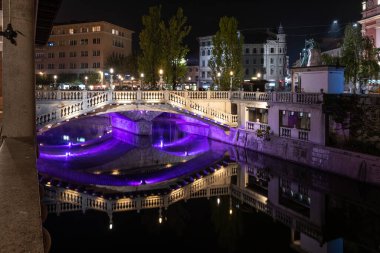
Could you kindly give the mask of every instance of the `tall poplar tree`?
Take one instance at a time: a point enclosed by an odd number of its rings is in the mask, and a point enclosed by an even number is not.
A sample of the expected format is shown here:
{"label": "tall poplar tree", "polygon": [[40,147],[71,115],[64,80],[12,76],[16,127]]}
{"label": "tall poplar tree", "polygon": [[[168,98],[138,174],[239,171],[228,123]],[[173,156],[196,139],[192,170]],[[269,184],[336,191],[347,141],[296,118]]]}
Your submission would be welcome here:
{"label": "tall poplar tree", "polygon": [[378,63],[378,50],[375,46],[372,38],[366,36],[362,36],[361,30],[357,26],[349,25],[345,27],[345,32],[342,49],[342,62],[345,67],[345,76],[346,82],[351,82],[355,84],[360,81],[364,81],[364,79],[377,78],[380,69]]}
{"label": "tall poplar tree", "polygon": [[[229,90],[232,81],[232,89],[239,88],[243,78],[242,56],[243,44],[244,39],[238,30],[238,21],[233,17],[221,17],[219,24],[219,30],[213,38],[213,49],[212,56],[209,62],[209,66],[211,69],[211,75],[214,82],[219,84],[221,90]],[[218,73],[222,73],[220,77],[217,76]],[[233,75],[230,75],[231,71]]]}
{"label": "tall poplar tree", "polygon": [[158,71],[162,66],[162,45],[163,47],[162,38],[162,25],[163,21],[161,19],[161,6],[155,6],[149,8],[149,14],[142,17],[143,28],[139,36],[140,40],[139,44],[140,44],[141,53],[138,60],[139,71],[145,74],[145,82],[155,85],[159,77]]}
{"label": "tall poplar tree", "polygon": [[185,58],[189,50],[187,46],[183,44],[184,38],[190,33],[191,27],[186,24],[187,20],[187,16],[184,16],[182,8],[178,8],[176,15],[171,18],[167,25],[161,23],[162,38],[163,46],[162,44],[164,75],[167,83],[173,84],[173,88],[177,84],[179,80],[185,77],[187,70]]}

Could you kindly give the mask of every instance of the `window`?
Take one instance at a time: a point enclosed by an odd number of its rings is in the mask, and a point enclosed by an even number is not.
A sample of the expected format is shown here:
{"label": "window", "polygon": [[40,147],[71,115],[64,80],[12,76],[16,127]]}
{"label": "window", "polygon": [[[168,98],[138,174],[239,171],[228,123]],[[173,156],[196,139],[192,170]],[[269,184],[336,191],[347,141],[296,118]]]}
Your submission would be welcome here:
{"label": "window", "polygon": [[44,69],[44,64],[37,64],[37,69],[40,70]]}
{"label": "window", "polygon": [[205,67],[205,61],[203,59],[202,63],[202,67]]}
{"label": "window", "polygon": [[311,114],[306,112],[300,112],[290,111],[280,110],[280,126],[283,127],[293,128],[295,127],[298,129],[310,130],[310,122]]}
{"label": "window", "polygon": [[262,55],[264,52],[264,48],[261,48],[260,51]]}
{"label": "window", "polygon": [[260,60],[261,64],[264,64],[264,58],[261,58],[261,62]]}
{"label": "window", "polygon": [[100,56],[100,50],[93,50],[93,56]]}
{"label": "window", "polygon": [[54,53],[53,52],[49,52],[48,54],[48,58],[54,58]]}
{"label": "window", "polygon": [[48,65],[48,69],[54,69],[54,64],[49,63]]}
{"label": "window", "polygon": [[113,46],[118,47],[124,48],[122,47],[124,47],[123,42],[122,42],[118,40],[113,40]]}
{"label": "window", "polygon": [[202,43],[203,48],[206,44],[205,42],[202,42]]}
{"label": "window", "polygon": [[273,75],[274,73],[274,69],[270,69],[270,75]]}
{"label": "window", "polygon": [[272,58],[270,58],[270,64],[274,64],[274,59]]}
{"label": "window", "polygon": [[64,63],[60,63],[58,68],[61,69],[65,69],[65,64]]}
{"label": "window", "polygon": [[207,44],[207,46],[210,46],[211,45],[211,41],[208,41]]}
{"label": "window", "polygon": [[70,69],[75,69],[76,67],[76,63],[70,63]]}
{"label": "window", "polygon": [[257,72],[256,68],[253,68],[252,70],[252,74],[254,75],[258,74],[255,72]]}
{"label": "window", "polygon": [[272,53],[274,53],[274,48],[270,48],[270,53],[274,54]]}
{"label": "window", "polygon": [[59,46],[65,46],[66,44],[64,40],[60,40],[62,41],[59,41]]}
{"label": "window", "polygon": [[207,73],[207,77],[210,78],[211,78],[211,72],[209,70]]}
{"label": "window", "polygon": [[206,72],[202,71],[202,78],[205,78],[205,73]]}
{"label": "window", "polygon": [[59,58],[64,58],[65,56],[65,52],[59,52]]}
{"label": "window", "polygon": [[256,64],[257,62],[255,57],[253,60],[253,64]]}
{"label": "window", "polygon": [[205,50],[202,50],[202,56],[205,56]]}
{"label": "window", "polygon": [[249,54],[250,52],[249,48],[246,48],[245,51],[246,54]]}
{"label": "window", "polygon": [[87,33],[89,30],[89,28],[87,27],[84,27],[80,28],[80,31],[83,33]]}
{"label": "window", "polygon": [[92,28],[92,32],[100,32],[101,31],[101,27],[99,26],[93,26]]}
{"label": "window", "polygon": [[93,44],[100,44],[100,38],[94,38],[93,40]]}
{"label": "window", "polygon": [[88,51],[81,51],[81,57],[87,57],[88,55]]}
{"label": "window", "polygon": [[36,58],[39,59],[44,58],[45,57],[44,53],[36,53]]}
{"label": "window", "polygon": [[69,40],[69,45],[71,46],[73,46],[77,45],[77,41],[75,40]]}
{"label": "window", "polygon": [[74,29],[72,28],[69,29],[69,34],[74,34]]}
{"label": "window", "polygon": [[257,53],[257,49],[255,48],[253,48],[253,53],[256,54]]}
{"label": "window", "polygon": [[81,63],[81,68],[83,69],[88,68],[88,63]]}
{"label": "window", "polygon": [[119,31],[115,29],[112,29],[112,34],[117,35],[119,35]]}
{"label": "window", "polygon": [[70,52],[69,55],[69,57],[76,57],[76,52],[74,51],[75,52]]}
{"label": "window", "polygon": [[100,68],[100,62],[94,62],[93,64],[93,68]]}
{"label": "window", "polygon": [[282,53],[282,48],[279,48],[279,53]]}
{"label": "window", "polygon": [[246,59],[245,62],[246,65],[249,65],[249,59]]}
{"label": "window", "polygon": [[83,45],[88,45],[88,39],[81,39],[80,44]]}
{"label": "window", "polygon": [[246,69],[245,71],[245,75],[249,75],[249,69]]}
{"label": "window", "polygon": [[207,55],[210,55],[211,53],[211,51],[209,50],[207,50]]}

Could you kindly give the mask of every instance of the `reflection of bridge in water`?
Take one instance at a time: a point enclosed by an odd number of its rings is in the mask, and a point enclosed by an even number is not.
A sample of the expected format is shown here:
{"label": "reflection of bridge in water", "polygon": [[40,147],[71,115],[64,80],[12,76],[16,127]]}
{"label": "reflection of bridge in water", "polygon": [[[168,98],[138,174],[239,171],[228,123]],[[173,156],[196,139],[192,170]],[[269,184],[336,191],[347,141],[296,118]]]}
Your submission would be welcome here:
{"label": "reflection of bridge in water", "polygon": [[[369,222],[373,224],[366,233],[358,234],[358,240],[368,241],[368,233],[373,234],[380,225],[376,218],[380,213],[380,204],[377,197],[380,193],[380,189],[362,184],[340,177],[290,163],[238,148],[230,150],[230,160],[208,169],[206,174],[201,174],[192,181],[181,180],[169,183],[171,187],[160,190],[144,185],[128,189],[124,188],[117,192],[117,188],[113,188],[113,194],[102,193],[99,188],[95,191],[62,187],[58,187],[55,182],[43,180],[45,191],[44,200],[50,213],[58,214],[68,212],[92,210],[103,212],[109,214],[111,225],[113,214],[120,212],[139,211],[145,209],[158,209],[158,219],[163,211],[175,203],[198,198],[209,198],[218,199],[223,196],[229,196],[232,213],[243,211],[259,211],[291,228],[295,246],[310,250],[309,246],[324,248],[337,243],[336,239],[342,238],[349,231],[361,231],[350,219],[356,215],[355,210],[362,210],[366,215],[361,218],[364,223]],[[380,239],[374,236],[372,246],[376,249]],[[331,217],[341,217],[336,219]]]}

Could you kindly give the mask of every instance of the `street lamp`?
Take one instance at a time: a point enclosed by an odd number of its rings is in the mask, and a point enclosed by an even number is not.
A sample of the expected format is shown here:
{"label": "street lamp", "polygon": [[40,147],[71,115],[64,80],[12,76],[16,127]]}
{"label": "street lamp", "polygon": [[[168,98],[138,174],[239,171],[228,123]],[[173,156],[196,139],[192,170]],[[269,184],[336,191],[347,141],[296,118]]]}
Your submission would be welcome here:
{"label": "street lamp", "polygon": [[114,69],[112,68],[110,68],[110,89],[113,89],[113,77]]}
{"label": "street lamp", "polygon": [[89,76],[86,76],[84,77],[85,81],[85,85],[87,85],[88,77]]}
{"label": "street lamp", "polygon": [[54,82],[54,89],[56,87],[57,81],[57,77],[58,79],[57,75],[55,75],[53,76]]}
{"label": "street lamp", "polygon": [[134,81],[134,77],[132,75],[131,80],[132,86],[132,90],[134,90],[133,81]]}
{"label": "street lamp", "polygon": [[144,76],[144,73],[141,73],[140,76],[140,89],[142,89]]}
{"label": "street lamp", "polygon": [[161,69],[159,70],[160,82],[159,80],[160,85],[160,89],[162,90],[163,82],[163,70]]}
{"label": "street lamp", "polygon": [[260,79],[261,77],[261,73],[259,71],[257,74],[257,78]]}
{"label": "street lamp", "polygon": [[234,72],[232,71],[230,71],[229,75],[230,73],[230,91],[232,91],[232,85]]}

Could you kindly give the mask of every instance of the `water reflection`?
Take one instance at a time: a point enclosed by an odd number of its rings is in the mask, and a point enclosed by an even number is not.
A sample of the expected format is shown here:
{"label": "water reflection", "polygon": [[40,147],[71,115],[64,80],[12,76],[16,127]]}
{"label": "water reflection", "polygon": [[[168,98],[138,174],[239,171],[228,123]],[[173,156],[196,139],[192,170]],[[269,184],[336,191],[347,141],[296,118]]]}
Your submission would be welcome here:
{"label": "water reflection", "polygon": [[[142,251],[157,250],[157,246],[165,247],[166,251],[181,251],[240,252],[244,249],[251,248],[259,252],[291,252],[296,248],[311,252],[376,252],[380,250],[380,219],[379,187],[360,184],[351,180],[246,150],[211,141],[199,136],[195,136],[178,131],[173,120],[167,128],[168,121],[157,118],[158,126],[149,140],[138,140],[114,128],[107,138],[99,142],[90,136],[83,137],[111,148],[91,156],[91,149],[99,146],[90,144],[72,152],[79,155],[63,159],[49,156],[63,152],[53,145],[68,145],[44,139],[46,149],[41,148],[40,170],[42,175],[41,182],[45,184],[45,201],[50,212],[47,227],[53,236],[53,249],[59,252],[63,250],[73,252],[69,240],[77,239],[76,246],[85,252],[98,252],[115,249],[121,246]],[[99,241],[95,246],[85,239],[90,237]],[[83,175],[95,177],[81,184]],[[94,159],[100,156],[99,160],[86,162],[87,155]],[[130,188],[127,182],[140,182]],[[67,224],[76,224],[75,230]],[[187,163],[180,162],[185,156]],[[107,189],[101,186],[102,182],[107,185]],[[167,168],[168,160],[173,165]],[[158,182],[148,181],[159,178]]]}

